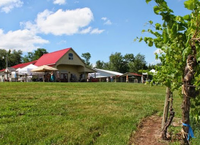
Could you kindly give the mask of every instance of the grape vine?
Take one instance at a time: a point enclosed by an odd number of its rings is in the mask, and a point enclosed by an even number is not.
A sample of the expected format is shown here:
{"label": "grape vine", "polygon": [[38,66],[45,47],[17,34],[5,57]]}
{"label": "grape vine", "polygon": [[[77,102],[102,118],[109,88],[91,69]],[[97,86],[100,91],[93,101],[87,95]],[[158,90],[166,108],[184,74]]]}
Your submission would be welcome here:
{"label": "grape vine", "polygon": [[[161,60],[162,66],[157,67],[157,72],[154,78],[154,82],[162,83],[172,91],[178,90],[182,90],[183,104],[182,108],[183,112],[182,118],[183,124],[189,124],[189,111],[191,111],[191,116],[196,121],[200,120],[200,113],[199,108],[200,102],[200,98],[198,94],[198,90],[200,90],[200,70],[197,63],[200,61],[200,13],[200,4],[199,0],[187,0],[184,2],[185,8],[191,11],[191,13],[187,15],[183,16],[178,16],[174,14],[173,10],[169,8],[165,0],[154,0],[156,4],[153,9],[155,14],[161,16],[162,20],[162,23],[153,23],[153,21],[149,21],[149,23],[154,29],[142,30],[143,34],[145,32],[152,34],[152,37],[142,37],[135,39],[140,41],[144,41],[150,47],[154,45],[155,47],[160,49],[161,54],[155,54],[157,59]],[[183,125],[183,140],[182,144],[189,144],[189,140],[185,138],[188,133],[189,127]],[[192,70],[186,75],[185,69],[189,68],[189,64],[193,65],[190,67]],[[147,4],[153,0],[146,0]],[[189,109],[186,112],[184,109],[185,108]],[[190,98],[194,98],[191,101],[190,105]],[[183,106],[185,102],[187,105]],[[189,76],[191,78],[185,78]],[[190,109],[191,105],[191,110]]]}

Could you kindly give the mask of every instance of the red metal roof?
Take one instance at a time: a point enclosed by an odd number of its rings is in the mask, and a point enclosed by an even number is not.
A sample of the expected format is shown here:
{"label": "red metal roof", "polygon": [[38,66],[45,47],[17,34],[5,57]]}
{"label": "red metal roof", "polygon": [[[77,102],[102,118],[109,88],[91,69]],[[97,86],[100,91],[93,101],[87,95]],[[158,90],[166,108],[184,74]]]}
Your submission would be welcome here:
{"label": "red metal roof", "polygon": [[4,72],[5,70],[6,69],[2,69],[1,71],[0,69],[0,72]]}
{"label": "red metal roof", "polygon": [[[33,61],[25,63],[18,64],[14,66],[11,66],[11,67],[16,69],[25,67],[26,66],[30,64],[34,64],[38,61],[36,60]],[[6,71],[4,70],[6,69],[2,69],[1,71],[0,69],[0,72]]]}
{"label": "red metal roof", "polygon": [[36,60],[33,61],[25,63],[18,64],[14,66],[11,67],[17,69],[18,68],[22,68],[30,64],[34,64],[38,61]]}
{"label": "red metal roof", "polygon": [[135,73],[128,73],[135,76],[142,76],[142,75]]}
{"label": "red metal roof", "polygon": [[39,58],[35,64],[37,66],[48,65],[52,65],[56,64],[56,63],[62,56],[68,52],[71,48],[68,48],[61,50],[50,53],[45,54]]}

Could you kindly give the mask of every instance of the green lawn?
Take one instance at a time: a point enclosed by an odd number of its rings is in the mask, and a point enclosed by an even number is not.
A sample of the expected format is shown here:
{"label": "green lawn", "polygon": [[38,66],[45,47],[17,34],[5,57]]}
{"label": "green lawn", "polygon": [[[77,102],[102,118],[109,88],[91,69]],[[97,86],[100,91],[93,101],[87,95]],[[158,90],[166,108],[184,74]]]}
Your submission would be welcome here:
{"label": "green lawn", "polygon": [[[154,113],[162,115],[165,95],[165,87],[158,86],[152,87],[148,85],[129,83],[0,83],[0,144],[11,144],[15,145],[20,144],[35,144],[39,145],[48,144],[88,145],[90,144],[101,145],[125,145],[128,143],[131,133],[136,130],[137,125],[141,120],[141,119]],[[174,101],[175,111],[178,111],[177,116],[180,117],[181,111],[180,113],[181,98],[175,97]]]}

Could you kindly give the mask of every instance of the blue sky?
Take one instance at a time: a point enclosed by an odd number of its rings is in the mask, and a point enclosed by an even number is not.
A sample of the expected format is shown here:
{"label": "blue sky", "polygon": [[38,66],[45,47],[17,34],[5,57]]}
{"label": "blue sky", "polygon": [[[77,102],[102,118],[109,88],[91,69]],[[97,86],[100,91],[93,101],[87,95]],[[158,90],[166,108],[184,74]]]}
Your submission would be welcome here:
{"label": "blue sky", "polygon": [[[51,52],[71,47],[76,51],[79,56],[83,53],[89,52],[91,56],[90,62],[94,64],[98,60],[108,62],[110,55],[116,52],[120,52],[124,55],[128,53],[132,53],[136,55],[139,53],[145,55],[146,63],[156,63],[154,53],[157,49],[154,47],[149,47],[144,43],[134,42],[133,40],[137,37],[148,35],[149,34],[142,34],[141,31],[150,27],[146,24],[150,19],[154,22],[161,22],[161,18],[153,13],[153,6],[156,5],[152,2],[146,5],[145,0],[0,0],[0,49],[9,49],[22,50],[26,55],[26,52],[31,52],[39,48],[44,48],[49,52]],[[184,15],[190,13],[184,7],[184,0],[167,0],[169,7],[174,10],[175,15]]]}

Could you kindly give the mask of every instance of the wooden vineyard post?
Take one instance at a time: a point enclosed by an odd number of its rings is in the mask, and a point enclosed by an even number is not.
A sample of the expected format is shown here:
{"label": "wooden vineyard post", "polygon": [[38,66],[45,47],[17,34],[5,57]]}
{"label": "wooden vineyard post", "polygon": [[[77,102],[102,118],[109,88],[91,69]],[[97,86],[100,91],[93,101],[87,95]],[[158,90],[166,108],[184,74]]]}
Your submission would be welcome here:
{"label": "wooden vineyard post", "polygon": [[170,90],[168,86],[166,89],[166,94],[164,107],[163,114],[162,122],[161,129],[163,129],[164,125],[167,121],[169,106],[169,102],[170,94]]}
{"label": "wooden vineyard post", "polygon": [[[173,94],[168,86],[166,89],[166,96],[164,109],[163,113],[162,128],[162,139],[166,140],[168,139],[167,136],[167,130],[171,123],[174,117],[175,112],[173,110]],[[169,114],[169,119],[168,116],[168,112]]]}

